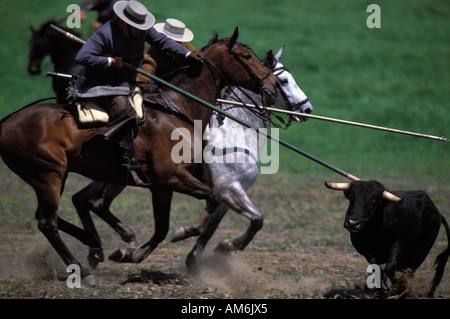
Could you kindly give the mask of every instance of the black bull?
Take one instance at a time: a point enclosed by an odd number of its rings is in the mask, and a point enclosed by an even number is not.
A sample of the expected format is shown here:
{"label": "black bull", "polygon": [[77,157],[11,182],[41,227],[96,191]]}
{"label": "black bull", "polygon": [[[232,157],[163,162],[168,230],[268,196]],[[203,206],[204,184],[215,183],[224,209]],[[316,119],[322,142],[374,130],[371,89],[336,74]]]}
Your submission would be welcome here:
{"label": "black bull", "polygon": [[396,201],[385,197],[383,193],[386,189],[379,183],[375,181],[364,182],[357,181],[350,183],[325,183],[328,188],[339,190],[343,190],[346,197],[350,202],[346,215],[344,225],[351,233],[351,241],[357,251],[366,258],[370,264],[386,264],[383,275],[383,280],[388,289],[397,269],[398,271],[409,269],[413,272],[423,263],[435,241],[439,232],[440,224],[444,225],[446,231],[448,243],[447,249],[435,259],[436,271],[431,290],[429,292],[429,297],[433,295],[442,278],[447,260],[450,254],[450,231],[447,221],[440,213],[428,195],[423,191],[394,191],[393,194],[399,197]]}

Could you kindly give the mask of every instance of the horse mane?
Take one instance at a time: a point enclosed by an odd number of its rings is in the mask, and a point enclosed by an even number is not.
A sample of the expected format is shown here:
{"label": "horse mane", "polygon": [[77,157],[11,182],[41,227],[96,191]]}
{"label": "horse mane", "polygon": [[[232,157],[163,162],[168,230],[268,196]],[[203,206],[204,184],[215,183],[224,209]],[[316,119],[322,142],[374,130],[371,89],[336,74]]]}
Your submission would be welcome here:
{"label": "horse mane", "polygon": [[213,37],[204,47],[203,46],[201,50],[202,52],[204,51],[210,47],[214,44],[218,42],[219,42],[218,36],[219,36],[217,31],[214,31],[213,33]]}
{"label": "horse mane", "polygon": [[[169,82],[173,80],[176,76],[181,76],[179,75],[187,74],[190,78],[194,78],[198,76],[198,74],[193,74],[189,72],[189,68],[185,67],[187,66],[183,66],[174,71],[162,78]],[[219,42],[217,30],[213,32],[213,37],[205,46],[201,48],[200,52],[204,52],[213,45]]]}

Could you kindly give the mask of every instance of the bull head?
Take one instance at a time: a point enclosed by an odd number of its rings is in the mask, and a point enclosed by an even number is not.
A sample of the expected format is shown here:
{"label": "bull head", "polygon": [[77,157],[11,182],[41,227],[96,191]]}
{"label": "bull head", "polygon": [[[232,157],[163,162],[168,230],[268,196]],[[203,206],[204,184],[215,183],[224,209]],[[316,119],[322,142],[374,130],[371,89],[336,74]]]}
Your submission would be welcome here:
{"label": "bull head", "polygon": [[363,230],[375,220],[374,217],[382,211],[384,206],[382,202],[385,200],[392,202],[401,202],[402,199],[394,195],[386,190],[383,185],[375,181],[366,182],[360,181],[356,181],[351,183],[332,183],[328,182],[324,185],[331,189],[344,191],[345,196],[349,199],[350,203],[346,213],[344,227],[351,232],[359,232]]}
{"label": "bull head", "polygon": [[[350,186],[350,182],[342,183],[330,182],[326,182],[325,185],[327,188],[335,190],[340,190],[344,191],[348,190]],[[391,193],[386,190],[384,190],[382,196],[385,199],[393,202],[397,202],[400,203],[403,199]]]}

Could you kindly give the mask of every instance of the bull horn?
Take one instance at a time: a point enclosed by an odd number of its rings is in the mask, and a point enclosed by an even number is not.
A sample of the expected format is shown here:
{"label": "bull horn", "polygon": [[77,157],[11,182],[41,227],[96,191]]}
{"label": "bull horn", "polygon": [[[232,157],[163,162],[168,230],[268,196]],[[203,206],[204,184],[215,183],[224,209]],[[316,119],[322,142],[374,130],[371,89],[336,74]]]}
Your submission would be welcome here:
{"label": "bull horn", "polygon": [[344,191],[349,189],[350,185],[350,183],[342,183],[330,182],[326,182],[325,185],[327,188],[336,190],[340,190]]}
{"label": "bull horn", "polygon": [[385,190],[386,191],[383,191],[382,197],[387,200],[394,202],[399,202],[403,201],[403,199]]}

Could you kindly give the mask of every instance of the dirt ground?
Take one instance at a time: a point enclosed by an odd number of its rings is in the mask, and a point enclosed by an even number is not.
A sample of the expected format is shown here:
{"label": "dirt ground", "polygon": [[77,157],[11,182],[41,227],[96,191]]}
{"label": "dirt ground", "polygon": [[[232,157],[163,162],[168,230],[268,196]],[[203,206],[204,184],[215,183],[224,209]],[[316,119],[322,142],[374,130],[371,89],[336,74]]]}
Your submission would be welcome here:
{"label": "dirt ground", "polygon": [[[442,228],[430,255],[413,277],[400,274],[407,281],[406,285],[390,293],[369,289],[366,284],[368,263],[352,247],[348,233],[342,225],[348,203],[340,192],[331,191],[326,189],[321,178],[304,181],[297,181],[285,176],[264,177],[248,192],[254,203],[265,215],[264,227],[245,251],[225,255],[215,254],[212,249],[223,239],[231,239],[243,233],[248,225],[248,221],[232,212],[227,215],[207,248],[198,274],[194,276],[188,275],[184,262],[187,254],[195,243],[194,237],[178,243],[171,243],[166,239],[141,265],[119,264],[107,260],[96,269],[100,286],[93,288],[83,281],[80,288],[68,288],[66,267],[37,228],[34,218],[35,201],[30,189],[16,178],[11,177],[10,183],[1,190],[5,196],[11,193],[10,199],[1,203],[3,214],[0,226],[0,298],[69,298],[73,299],[96,298],[114,299],[143,298],[232,299],[236,298],[305,299],[320,299],[425,298],[433,275],[433,264],[435,257],[448,245]],[[123,221],[134,229],[141,244],[151,237],[153,225],[150,200],[146,190],[128,189],[115,202],[112,209]],[[204,203],[183,195],[176,195],[172,206],[171,227],[189,226],[203,207]],[[79,224],[71,205],[69,197],[88,182],[80,177],[70,177],[68,183],[59,214]],[[102,240],[106,257],[116,249],[126,247],[117,234],[95,216],[95,222]],[[425,185],[444,215],[450,220],[450,204],[442,193],[442,185],[429,182]],[[81,262],[86,265],[87,248],[63,234],[63,238]],[[436,298],[450,299],[450,270],[448,265],[442,281],[436,293]]]}

